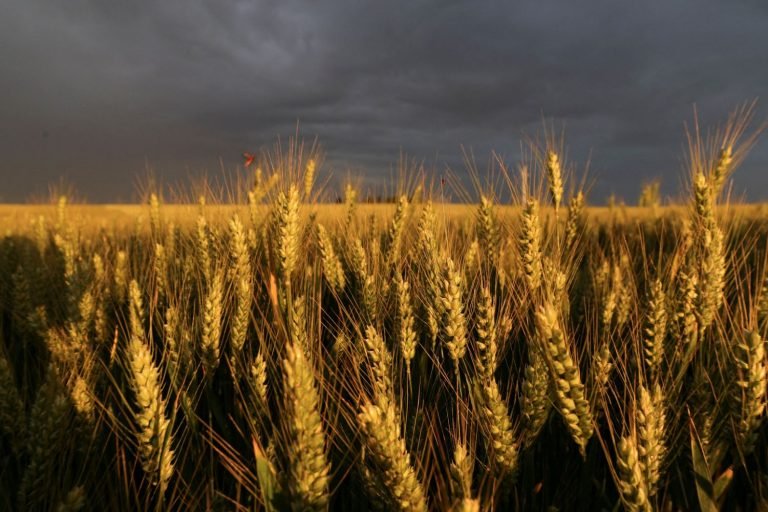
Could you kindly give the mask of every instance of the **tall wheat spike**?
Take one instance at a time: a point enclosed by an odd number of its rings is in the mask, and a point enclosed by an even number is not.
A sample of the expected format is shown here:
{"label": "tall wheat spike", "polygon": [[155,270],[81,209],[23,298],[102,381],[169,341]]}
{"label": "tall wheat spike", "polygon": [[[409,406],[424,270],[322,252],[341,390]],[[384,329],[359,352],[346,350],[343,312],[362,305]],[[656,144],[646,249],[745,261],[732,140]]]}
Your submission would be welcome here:
{"label": "tall wheat spike", "polygon": [[159,487],[160,495],[164,495],[174,471],[171,427],[171,423],[166,414],[166,402],[162,392],[160,372],[153,360],[152,354],[148,346],[141,321],[143,308],[137,283],[134,279],[131,283],[131,327],[129,340],[125,350],[126,364],[130,386],[133,391],[136,405],[133,412],[138,429],[136,433],[139,453],[143,467],[151,482]]}
{"label": "tall wheat spike", "polygon": [[368,326],[365,333],[364,342],[369,363],[373,376],[373,380],[374,396],[377,403],[382,403],[390,401],[394,398],[394,389],[392,383],[392,360],[391,355],[383,339],[376,329],[372,326]]}
{"label": "tall wheat spike", "polygon": [[53,472],[59,469],[55,464],[57,458],[66,447],[66,437],[70,424],[70,407],[67,396],[62,388],[58,375],[53,366],[49,366],[45,380],[38,391],[30,412],[26,434],[28,461],[18,489],[19,510],[30,510],[41,509],[50,492],[44,487],[50,480]]}
{"label": "tall wheat spike", "polygon": [[288,283],[297,266],[300,248],[300,227],[299,210],[300,206],[299,193],[295,185],[291,185],[287,194],[282,192],[278,197],[276,205],[277,253],[278,271],[282,281]]}
{"label": "tall wheat spike", "polygon": [[350,227],[355,218],[357,209],[357,191],[352,185],[348,183],[345,187],[344,199],[346,207],[346,215],[344,224],[346,228]]}
{"label": "tall wheat spike", "polygon": [[722,302],[725,283],[726,264],[724,254],[724,248],[723,235],[716,221],[714,211],[714,197],[708,181],[703,173],[698,173],[695,180],[695,198],[698,230],[697,237],[700,246],[701,270],[699,279],[698,306],[698,314],[700,330],[708,328],[712,322]]}
{"label": "tall wheat spike", "polygon": [[223,273],[219,271],[213,274],[213,278],[209,283],[203,306],[201,339],[200,343],[202,359],[204,367],[207,377],[212,378],[214,373],[219,366],[222,322],[222,314],[224,286],[223,281]]}
{"label": "tall wheat spike", "polygon": [[728,174],[730,173],[733,162],[733,147],[730,143],[720,149],[720,151],[711,175],[712,188],[715,194],[719,193]]}
{"label": "tall wheat spike", "polygon": [[396,275],[396,283],[398,299],[398,316],[399,342],[401,355],[406,365],[406,369],[410,381],[411,367],[411,362],[414,358],[417,344],[417,334],[415,330],[413,309],[411,301],[410,286],[409,282],[398,272]]}
{"label": "tall wheat spike", "polygon": [[637,448],[634,441],[631,437],[622,437],[617,447],[617,463],[619,471],[620,487],[625,506],[630,512],[650,512],[652,509],[650,503],[638,457]]}
{"label": "tall wheat spike", "polygon": [[380,473],[388,504],[388,509],[409,512],[427,511],[427,505],[424,490],[410,461],[410,457],[401,434],[401,428],[394,405],[389,401],[383,404],[366,403],[361,408],[358,419],[369,455]]}
{"label": "tall wheat spike", "polygon": [[325,453],[325,437],[320,410],[320,397],[317,391],[313,368],[302,347],[294,341],[286,345],[286,355],[283,365],[285,404],[285,419],[288,438],[286,442],[289,463],[288,474],[288,484],[293,510],[324,510],[327,506],[330,467]]}
{"label": "tall wheat spike", "polygon": [[494,205],[492,199],[483,194],[480,198],[480,202],[477,214],[477,232],[479,244],[483,249],[485,254],[494,261],[496,257],[501,236],[497,220],[494,211]]}
{"label": "tall wheat spike", "polygon": [[86,504],[86,494],[83,486],[76,486],[70,490],[56,508],[56,512],[76,512],[83,509]]}
{"label": "tall wheat spike", "polygon": [[544,349],[553,379],[555,394],[559,408],[575,442],[579,445],[582,455],[586,454],[586,446],[593,432],[593,424],[589,404],[585,397],[584,387],[581,380],[578,367],[574,362],[570,354],[563,332],[560,327],[557,312],[551,304],[547,303],[536,313],[537,331],[544,344]]}
{"label": "tall wheat spike", "polygon": [[201,213],[197,219],[197,227],[195,245],[198,267],[207,282],[210,278],[212,267],[212,259],[209,227],[205,216]]}
{"label": "tall wheat spike", "polygon": [[646,488],[649,496],[655,496],[661,476],[661,471],[667,450],[666,445],[666,415],[662,389],[657,382],[653,388],[652,393],[643,386],[639,386],[638,401],[636,414],[637,434],[637,448],[640,464],[643,471]]}
{"label": "tall wheat spike", "polygon": [[548,184],[555,211],[557,213],[560,207],[563,195],[563,182],[561,162],[558,153],[550,149],[547,153],[547,160],[546,164]]}
{"label": "tall wheat spike", "polygon": [[310,158],[307,162],[305,169],[304,176],[304,199],[308,202],[311,196],[312,189],[314,184],[317,165],[315,158]]}
{"label": "tall wheat spike", "polygon": [[26,429],[24,423],[24,405],[19,394],[17,386],[12,372],[12,368],[4,354],[0,353],[0,431],[10,442],[11,447],[16,455],[20,456],[25,446],[25,437]]}
{"label": "tall wheat spike", "polygon": [[463,357],[466,351],[467,339],[467,333],[466,318],[464,312],[464,303],[462,295],[463,283],[462,275],[456,269],[453,260],[449,257],[446,262],[442,280],[441,295],[442,309],[444,313],[441,326],[445,348],[453,361],[456,373],[459,373],[459,362]]}
{"label": "tall wheat spike", "polygon": [[550,394],[550,379],[546,361],[540,353],[538,348],[529,344],[529,360],[524,371],[524,379],[522,385],[522,397],[521,410],[526,438],[526,443],[530,444],[536,439],[547,421],[551,407]]}
{"label": "tall wheat spike", "polygon": [[489,382],[476,382],[479,393],[479,417],[482,432],[484,433],[496,472],[507,479],[514,480],[518,467],[518,446],[506,404],[502,398],[496,380],[492,378]]}
{"label": "tall wheat spike", "polygon": [[391,264],[399,262],[402,250],[401,249],[405,226],[407,219],[409,208],[409,203],[406,195],[401,195],[399,199],[393,219],[389,234],[389,241],[388,260]]}
{"label": "tall wheat spike", "polygon": [[539,217],[539,208],[538,201],[532,198],[527,201],[522,213],[522,226],[519,241],[519,249],[521,257],[521,263],[526,282],[530,290],[535,290],[539,288],[542,278],[541,232]]}
{"label": "tall wheat spike", "polygon": [[584,227],[585,221],[584,217],[585,201],[585,197],[583,192],[579,191],[576,195],[571,198],[568,208],[568,215],[566,223],[565,236],[565,246],[570,247],[575,243]]}
{"label": "tall wheat spike", "polygon": [[252,273],[248,246],[243,226],[238,217],[234,216],[229,225],[231,237],[230,242],[230,272],[235,284],[235,308],[230,327],[230,343],[233,354],[239,354],[243,349],[247,338],[251,312],[252,300]]}
{"label": "tall wheat spike", "polygon": [[744,334],[743,339],[736,347],[737,387],[735,402],[740,405],[740,413],[737,424],[737,439],[740,449],[746,454],[752,453],[758,438],[758,431],[763,418],[766,407],[766,388],[768,384],[768,379],[766,369],[765,342],[757,331],[752,331]]}
{"label": "tall wheat spike", "polygon": [[346,276],[341,261],[338,256],[330,236],[322,224],[318,224],[317,228],[318,242],[320,250],[324,276],[330,286],[335,292],[340,294],[344,289],[346,285]]}
{"label": "tall wheat spike", "polygon": [[478,309],[476,325],[478,357],[476,364],[478,368],[478,372],[486,382],[492,379],[498,365],[497,358],[498,347],[497,344],[497,329],[495,317],[495,309],[489,288],[485,286],[481,288],[480,300],[477,305]]}
{"label": "tall wheat spike", "polygon": [[657,278],[653,283],[648,297],[647,306],[647,313],[644,331],[644,351],[646,368],[649,374],[652,383],[658,375],[664,356],[664,343],[666,336],[666,327],[667,323],[666,308],[666,298],[661,281]]}

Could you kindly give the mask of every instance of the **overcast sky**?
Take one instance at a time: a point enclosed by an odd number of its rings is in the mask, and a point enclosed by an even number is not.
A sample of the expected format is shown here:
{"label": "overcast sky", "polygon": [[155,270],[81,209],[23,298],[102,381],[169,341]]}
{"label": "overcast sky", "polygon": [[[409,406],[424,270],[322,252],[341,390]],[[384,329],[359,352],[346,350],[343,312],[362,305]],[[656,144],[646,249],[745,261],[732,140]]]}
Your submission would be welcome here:
{"label": "overcast sky", "polygon": [[[691,121],[694,103],[706,125],[721,121],[734,106],[764,95],[768,89],[768,3],[761,1],[666,0],[633,2],[602,0],[509,2],[443,1],[380,2],[326,1],[69,0],[65,1],[2,0],[0,12],[0,201],[23,201],[43,193],[62,176],[91,202],[135,199],[136,184],[148,165],[166,182],[188,182],[190,176],[220,173],[220,160],[229,171],[240,165],[240,152],[271,144],[278,135],[291,135],[300,121],[302,135],[318,137],[328,153],[325,169],[337,176],[360,173],[369,185],[389,180],[401,150],[436,167],[462,173],[461,145],[473,148],[483,170],[492,148],[515,162],[523,135],[536,135],[545,117],[564,127],[569,158],[581,164],[591,155],[592,202],[602,202],[611,191],[634,202],[641,181],[662,177],[665,194],[675,193],[680,185],[684,121]],[[763,137],[735,176],[734,190],[753,200],[768,200],[768,141]],[[758,103],[757,120],[764,120],[768,108]]]}

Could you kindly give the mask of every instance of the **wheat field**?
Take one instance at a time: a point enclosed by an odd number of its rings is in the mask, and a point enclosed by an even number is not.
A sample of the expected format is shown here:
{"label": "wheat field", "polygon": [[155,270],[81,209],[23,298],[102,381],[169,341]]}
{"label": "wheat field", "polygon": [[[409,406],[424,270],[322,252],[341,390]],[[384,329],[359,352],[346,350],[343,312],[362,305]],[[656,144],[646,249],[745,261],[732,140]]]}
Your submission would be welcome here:
{"label": "wheat field", "polygon": [[651,188],[641,195],[642,207],[591,207],[575,165],[565,161],[562,141],[532,142],[527,161],[501,167],[501,181],[476,180],[477,204],[444,204],[427,181],[408,176],[395,185],[397,202],[387,205],[364,204],[353,184],[343,188],[343,204],[319,203],[319,154],[296,143],[266,154],[242,188],[243,204],[198,198],[166,205],[159,191],[148,191],[145,205],[72,205],[64,194],[52,205],[0,205],[0,507],[4,510],[520,510],[765,510],[768,506],[768,428],[764,422],[767,386],[765,340],[768,333],[767,208],[728,201],[727,186],[754,139],[744,131],[750,113],[739,110],[720,131],[691,135],[683,176],[688,188],[677,204],[660,204]]}

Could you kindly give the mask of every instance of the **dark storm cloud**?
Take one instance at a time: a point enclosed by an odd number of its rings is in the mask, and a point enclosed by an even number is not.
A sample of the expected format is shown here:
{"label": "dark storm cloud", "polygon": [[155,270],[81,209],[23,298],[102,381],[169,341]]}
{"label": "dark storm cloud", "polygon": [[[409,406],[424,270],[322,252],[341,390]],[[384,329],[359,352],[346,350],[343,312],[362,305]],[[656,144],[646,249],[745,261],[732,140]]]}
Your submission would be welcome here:
{"label": "dark storm cloud", "polygon": [[[705,122],[720,121],[735,104],[763,95],[768,87],[768,11],[761,2],[659,1],[625,3],[603,0],[512,3],[508,2],[422,1],[401,3],[346,1],[321,2],[171,1],[142,2],[9,0],[0,5],[0,146],[2,152],[0,200],[18,200],[43,191],[62,174],[91,200],[131,199],[135,180],[148,164],[168,183],[205,170],[214,175],[222,162],[233,168],[241,150],[270,144],[278,134],[293,134],[298,119],[303,134],[320,137],[336,175],[345,175],[348,167],[362,172],[372,184],[387,179],[401,152],[462,171],[461,145],[472,147],[481,163],[493,148],[513,159],[518,156],[520,136],[537,133],[545,116],[564,126],[570,156],[584,162],[592,150],[593,198],[601,201],[611,190],[633,201],[640,181],[661,175],[669,192],[679,184],[683,121],[690,120],[695,102]],[[751,199],[768,199],[768,150],[762,142],[737,174],[737,191],[750,188]]]}

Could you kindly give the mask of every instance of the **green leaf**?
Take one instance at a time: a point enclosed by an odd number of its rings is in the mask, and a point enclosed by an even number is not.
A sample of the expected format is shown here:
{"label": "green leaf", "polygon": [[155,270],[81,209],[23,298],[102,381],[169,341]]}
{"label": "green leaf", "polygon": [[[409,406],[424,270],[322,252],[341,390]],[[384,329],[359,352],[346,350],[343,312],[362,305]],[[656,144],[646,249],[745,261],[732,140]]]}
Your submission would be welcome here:
{"label": "green leaf", "polygon": [[699,504],[702,512],[717,512],[718,508],[715,501],[714,486],[710,476],[710,472],[703,449],[696,433],[692,419],[690,425],[691,447],[691,452],[694,477]]}
{"label": "green leaf", "polygon": [[256,471],[259,484],[261,491],[261,495],[265,508],[266,512],[276,512],[277,509],[274,506],[274,501],[277,485],[274,470],[269,460],[261,450],[255,449],[254,452],[256,460]]}

